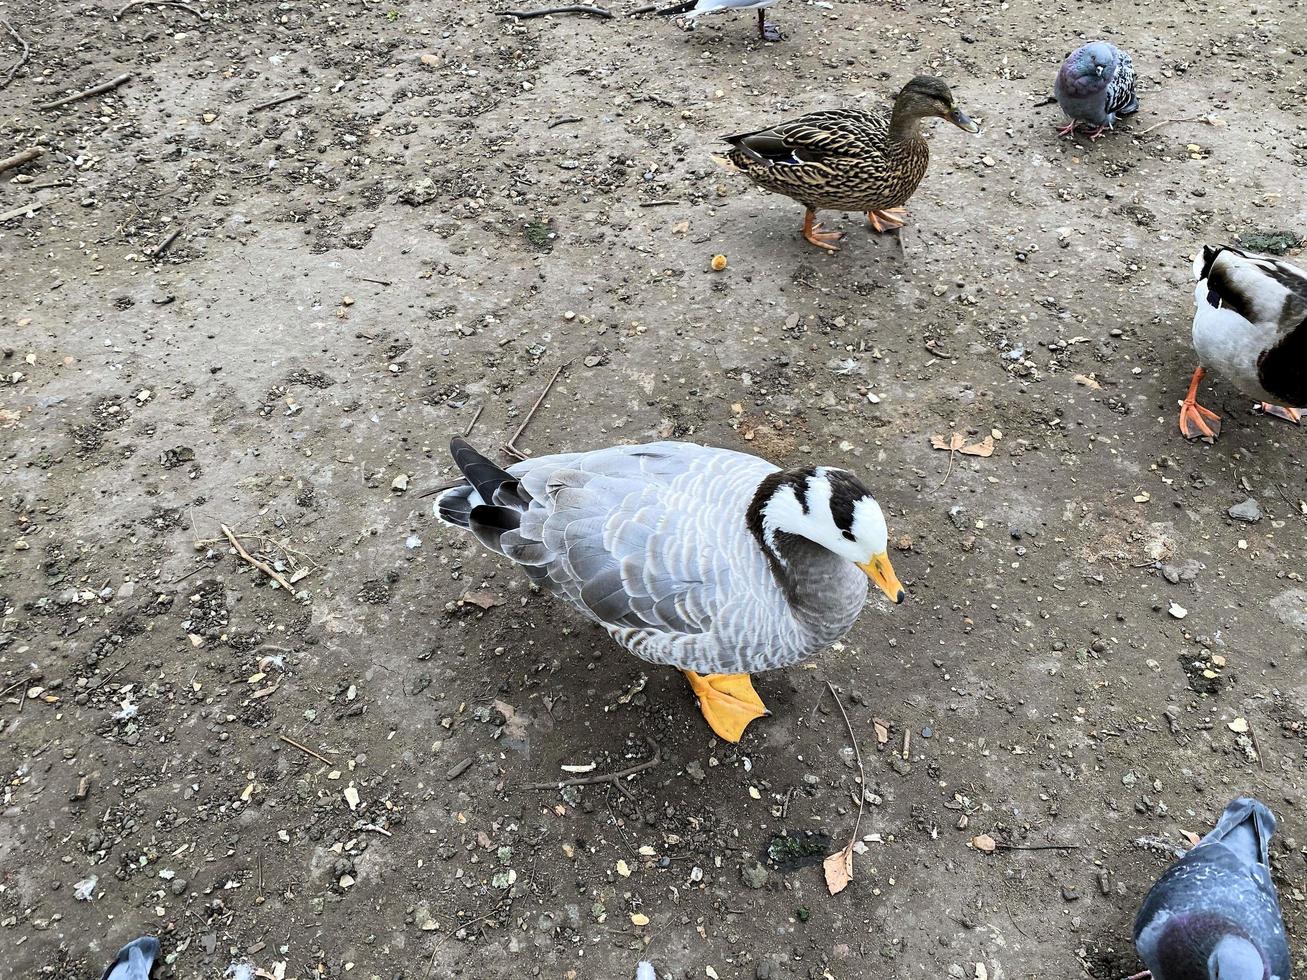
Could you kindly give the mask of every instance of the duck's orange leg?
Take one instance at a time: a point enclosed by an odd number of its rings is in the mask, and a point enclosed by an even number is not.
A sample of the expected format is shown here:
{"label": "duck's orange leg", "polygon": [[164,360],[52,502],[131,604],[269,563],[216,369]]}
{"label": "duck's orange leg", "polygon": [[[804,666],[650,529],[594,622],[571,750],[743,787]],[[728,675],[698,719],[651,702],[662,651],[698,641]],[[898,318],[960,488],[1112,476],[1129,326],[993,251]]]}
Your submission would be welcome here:
{"label": "duck's orange leg", "polygon": [[1196,403],[1197,390],[1206,370],[1200,366],[1195,369],[1187,395],[1181,403],[1179,418],[1179,427],[1183,436],[1188,439],[1208,438],[1214,440],[1219,434],[1221,426],[1219,416]]}
{"label": "duck's orange leg", "polygon": [[840,249],[834,243],[842,240],[843,232],[825,230],[821,224],[816,221],[816,213],[812,208],[805,211],[805,217],[802,232],[804,238],[811,244],[834,253]]}
{"label": "duck's orange leg", "polygon": [[904,227],[909,212],[903,206],[875,211],[867,212],[868,221],[876,232],[882,233]]}
{"label": "duck's orange leg", "polygon": [[1297,409],[1289,407],[1280,406],[1265,402],[1261,402],[1255,407],[1265,414],[1271,415],[1288,421],[1296,425],[1300,424],[1301,412]]}

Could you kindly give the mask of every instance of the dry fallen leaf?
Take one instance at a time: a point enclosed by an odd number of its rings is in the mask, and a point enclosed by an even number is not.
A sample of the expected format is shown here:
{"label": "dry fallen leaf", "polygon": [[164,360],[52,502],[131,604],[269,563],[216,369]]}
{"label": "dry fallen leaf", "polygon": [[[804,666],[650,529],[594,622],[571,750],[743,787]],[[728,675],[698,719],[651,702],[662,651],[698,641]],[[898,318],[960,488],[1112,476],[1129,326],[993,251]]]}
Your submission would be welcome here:
{"label": "dry fallen leaf", "polygon": [[1077,383],[1095,390],[1101,390],[1101,384],[1091,375],[1077,374],[1073,376],[1073,380]]}
{"label": "dry fallen leaf", "polygon": [[671,228],[673,234],[684,234],[688,233],[690,226],[689,220],[679,222]]}
{"label": "dry fallen leaf", "polygon": [[645,915],[641,913],[632,913],[629,917],[632,924],[638,927],[646,926],[650,923],[650,919]]}
{"label": "dry fallen leaf", "polygon": [[965,440],[959,433],[953,433],[950,439],[946,441],[942,435],[935,434],[931,435],[930,440],[932,447],[939,450],[952,451],[956,451],[962,448]]}
{"label": "dry fallen leaf", "polygon": [[994,440],[992,436],[987,436],[979,443],[962,446],[959,451],[963,454],[987,458],[993,455],[995,444]]}
{"label": "dry fallen leaf", "polygon": [[829,893],[833,895],[838,894],[847,887],[853,877],[853,842],[844,848],[826,857],[823,862],[824,874]]}
{"label": "dry fallen leaf", "polygon": [[1181,834],[1191,846],[1195,846],[1200,843],[1201,839],[1198,834],[1182,829],[1180,831]]}
{"label": "dry fallen leaf", "polygon": [[616,869],[619,875],[623,877],[630,877],[631,873],[629,865],[623,860],[618,860],[616,864]]}
{"label": "dry fallen leaf", "polygon": [[993,454],[995,443],[993,435],[986,436],[982,441],[972,444],[967,444],[963,435],[955,432],[946,440],[944,436],[936,434],[930,435],[930,442],[933,448],[944,451],[957,452],[972,456],[988,457]]}
{"label": "dry fallen leaf", "polygon": [[514,707],[496,698],[493,703],[495,708],[505,719],[505,723],[502,727],[503,734],[511,739],[525,739],[527,735],[527,721]]}
{"label": "dry fallen leaf", "polygon": [[889,735],[890,723],[879,718],[873,718],[873,724],[878,744],[883,745],[888,743]]}
{"label": "dry fallen leaf", "polygon": [[503,604],[504,600],[493,594],[487,591],[471,591],[465,593],[460,601],[474,605],[484,610]]}
{"label": "dry fallen leaf", "polygon": [[971,841],[971,845],[978,850],[984,853],[993,853],[996,848],[996,843],[993,838],[986,834],[982,834],[974,837]]}

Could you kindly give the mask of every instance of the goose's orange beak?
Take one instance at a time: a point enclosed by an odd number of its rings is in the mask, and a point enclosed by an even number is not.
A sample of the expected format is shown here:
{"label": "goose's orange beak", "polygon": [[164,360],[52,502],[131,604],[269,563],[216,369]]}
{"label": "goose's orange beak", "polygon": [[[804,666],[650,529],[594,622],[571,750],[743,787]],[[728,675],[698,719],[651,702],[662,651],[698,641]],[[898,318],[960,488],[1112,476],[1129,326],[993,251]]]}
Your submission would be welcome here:
{"label": "goose's orange beak", "polygon": [[867,562],[857,564],[877,587],[892,601],[897,604],[904,602],[905,592],[894,571],[888,557],[887,553],[883,552],[874,556]]}

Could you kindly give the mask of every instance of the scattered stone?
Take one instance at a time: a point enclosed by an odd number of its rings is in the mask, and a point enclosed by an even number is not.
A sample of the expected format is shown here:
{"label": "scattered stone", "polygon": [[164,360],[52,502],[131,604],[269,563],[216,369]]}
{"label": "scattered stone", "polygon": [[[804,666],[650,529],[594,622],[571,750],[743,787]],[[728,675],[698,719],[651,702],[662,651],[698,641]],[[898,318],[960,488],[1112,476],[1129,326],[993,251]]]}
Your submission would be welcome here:
{"label": "scattered stone", "polygon": [[1250,523],[1257,523],[1263,518],[1263,512],[1259,503],[1255,498],[1249,497],[1240,503],[1228,508],[1227,514],[1233,519]]}

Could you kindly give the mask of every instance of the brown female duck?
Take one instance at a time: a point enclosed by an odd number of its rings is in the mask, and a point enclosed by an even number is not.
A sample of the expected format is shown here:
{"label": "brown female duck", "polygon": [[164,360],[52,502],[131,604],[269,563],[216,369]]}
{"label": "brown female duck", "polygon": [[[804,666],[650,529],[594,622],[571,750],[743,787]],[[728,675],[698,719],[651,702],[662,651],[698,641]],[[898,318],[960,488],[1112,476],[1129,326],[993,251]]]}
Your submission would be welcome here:
{"label": "brown female duck", "polygon": [[929,117],[943,117],[968,133],[977,133],[980,127],[955,105],[948,86],[939,77],[917,76],[900,91],[891,110],[865,111],[851,108],[817,111],[761,131],[723,137],[733,146],[725,158],[762,188],[788,196],[806,206],[803,235],[813,245],[835,252],[842,233],[824,230],[815,220],[818,209],[864,211],[876,232],[903,226],[904,206],[926,173],[930,153],[920,125]]}

